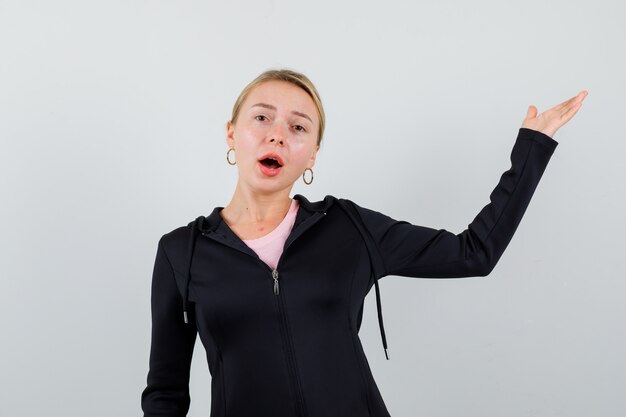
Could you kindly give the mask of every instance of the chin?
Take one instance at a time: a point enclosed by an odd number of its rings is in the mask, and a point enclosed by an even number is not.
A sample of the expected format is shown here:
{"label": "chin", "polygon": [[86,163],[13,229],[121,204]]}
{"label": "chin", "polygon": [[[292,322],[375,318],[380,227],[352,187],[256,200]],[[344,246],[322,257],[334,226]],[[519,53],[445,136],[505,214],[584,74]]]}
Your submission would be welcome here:
{"label": "chin", "polygon": [[275,178],[255,178],[250,180],[240,180],[240,182],[244,183],[248,188],[258,192],[266,193],[271,192],[276,192],[284,189],[287,187],[293,186],[293,183],[286,184],[283,180],[278,180]]}

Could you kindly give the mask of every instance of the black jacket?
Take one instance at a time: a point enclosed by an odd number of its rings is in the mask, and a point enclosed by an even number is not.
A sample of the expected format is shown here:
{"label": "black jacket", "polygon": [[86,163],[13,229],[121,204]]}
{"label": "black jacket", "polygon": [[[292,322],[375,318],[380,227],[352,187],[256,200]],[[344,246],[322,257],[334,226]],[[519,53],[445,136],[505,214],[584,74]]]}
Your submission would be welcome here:
{"label": "black jacket", "polygon": [[389,275],[412,277],[443,278],[485,276],[495,267],[517,228],[558,142],[541,132],[521,127],[511,154],[511,167],[503,173],[487,204],[462,233],[455,234],[443,229],[435,229],[411,224],[360,206],[349,200],[328,195],[321,201],[311,202],[298,193],[294,196],[301,205],[277,267],[274,271],[228,227],[219,214],[222,207],[216,207],[208,217],[203,216],[162,236],[158,244],[151,289],[152,335],[147,385],[140,398],[145,417],[186,416],[190,404],[189,389],[190,365],[197,333],[205,347],[211,377],[211,417],[384,417],[389,415],[371,372],[358,335],[366,295],[375,284],[379,324],[386,353],[378,280]]}

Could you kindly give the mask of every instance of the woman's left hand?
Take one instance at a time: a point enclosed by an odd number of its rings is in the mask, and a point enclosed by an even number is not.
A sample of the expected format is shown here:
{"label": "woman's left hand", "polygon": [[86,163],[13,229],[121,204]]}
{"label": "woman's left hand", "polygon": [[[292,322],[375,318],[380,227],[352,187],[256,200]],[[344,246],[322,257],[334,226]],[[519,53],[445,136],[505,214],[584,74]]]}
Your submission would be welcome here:
{"label": "woman's left hand", "polygon": [[526,117],[521,127],[527,128],[541,132],[552,138],[558,129],[568,122],[577,112],[581,106],[584,99],[588,93],[585,89],[577,95],[569,99],[538,115],[538,111],[536,107],[532,105],[529,106]]}

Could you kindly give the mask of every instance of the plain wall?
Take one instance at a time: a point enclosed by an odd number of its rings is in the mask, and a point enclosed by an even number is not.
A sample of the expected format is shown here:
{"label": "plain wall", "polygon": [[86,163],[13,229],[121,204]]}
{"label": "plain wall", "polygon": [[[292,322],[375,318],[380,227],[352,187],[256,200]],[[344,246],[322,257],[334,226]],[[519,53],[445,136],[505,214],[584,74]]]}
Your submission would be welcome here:
{"label": "plain wall", "polygon": [[[509,154],[530,103],[542,112],[585,89],[590,92],[577,116],[553,136],[558,145],[517,232],[497,266],[488,277],[447,280],[387,277],[380,284],[391,361],[385,359],[377,323],[374,290],[368,295],[360,334],[373,372],[392,417],[429,416],[523,416],[612,417],[626,414],[624,224],[625,137],[621,124],[626,114],[625,3],[616,1],[364,1],[342,2],[246,1],[0,1],[0,272],[0,416],[137,416],[148,369],[150,333],[150,281],[158,240],[163,234],[229,202],[237,180],[236,168],[226,164],[225,124],[239,91],[257,75],[268,68],[290,68],[306,73],[319,88],[327,113],[327,128],[310,187],[298,180],[292,191],[317,201],[329,193],[409,222],[461,233],[489,199],[489,195],[510,163]],[[192,367],[190,416],[209,416],[210,379],[203,348],[198,339]]]}

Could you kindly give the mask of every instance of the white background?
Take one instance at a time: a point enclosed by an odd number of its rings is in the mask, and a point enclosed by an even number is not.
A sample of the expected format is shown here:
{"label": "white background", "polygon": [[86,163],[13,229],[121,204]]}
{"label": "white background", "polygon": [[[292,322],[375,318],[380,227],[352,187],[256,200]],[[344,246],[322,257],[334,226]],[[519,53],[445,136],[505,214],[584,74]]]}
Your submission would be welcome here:
{"label": "white background", "polygon": [[[268,68],[291,68],[309,75],[320,91],[327,114],[327,129],[310,187],[298,180],[292,191],[316,201],[331,193],[405,221],[460,233],[489,200],[489,194],[510,164],[509,155],[529,104],[535,104],[541,112],[585,89],[590,92],[577,116],[554,136],[559,143],[516,234],[490,277],[449,280],[386,277],[380,285],[391,360],[385,360],[376,319],[374,290],[368,296],[360,335],[379,387],[392,417],[611,416],[626,415],[626,317],[624,259],[624,154],[626,7],[619,1],[353,1],[78,1],[0,1],[0,331],[0,416],[137,416],[148,367],[150,328],[150,279],[159,236],[229,202],[236,182],[236,168],[226,164],[225,122],[242,87]],[[192,368],[190,416],[209,416],[210,379],[201,342],[197,343]]]}

